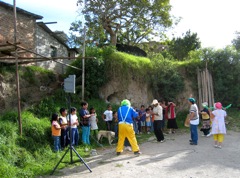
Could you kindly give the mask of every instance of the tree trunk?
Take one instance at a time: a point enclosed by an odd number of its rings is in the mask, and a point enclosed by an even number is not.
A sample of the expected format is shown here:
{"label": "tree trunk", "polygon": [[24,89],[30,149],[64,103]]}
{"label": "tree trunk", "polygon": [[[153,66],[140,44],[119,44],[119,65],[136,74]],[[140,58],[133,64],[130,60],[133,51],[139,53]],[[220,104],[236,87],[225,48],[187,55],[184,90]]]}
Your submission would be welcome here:
{"label": "tree trunk", "polygon": [[117,42],[117,36],[114,32],[113,34],[110,34],[110,41],[112,45],[116,46]]}
{"label": "tree trunk", "polygon": [[117,33],[120,27],[120,25],[118,24],[112,26],[111,23],[111,21],[107,18],[102,20],[103,24],[103,28],[105,29],[108,34],[109,32],[110,37],[110,41],[112,45],[116,46],[117,42]]}

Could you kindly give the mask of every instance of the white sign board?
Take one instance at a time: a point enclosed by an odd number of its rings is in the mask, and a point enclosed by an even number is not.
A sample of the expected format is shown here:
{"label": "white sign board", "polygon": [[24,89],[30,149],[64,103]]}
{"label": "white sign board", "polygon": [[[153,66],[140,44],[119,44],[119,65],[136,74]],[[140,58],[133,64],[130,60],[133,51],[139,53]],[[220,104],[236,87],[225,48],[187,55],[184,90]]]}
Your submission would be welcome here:
{"label": "white sign board", "polygon": [[67,93],[75,93],[75,85],[76,75],[69,75],[68,78],[64,79],[64,91]]}

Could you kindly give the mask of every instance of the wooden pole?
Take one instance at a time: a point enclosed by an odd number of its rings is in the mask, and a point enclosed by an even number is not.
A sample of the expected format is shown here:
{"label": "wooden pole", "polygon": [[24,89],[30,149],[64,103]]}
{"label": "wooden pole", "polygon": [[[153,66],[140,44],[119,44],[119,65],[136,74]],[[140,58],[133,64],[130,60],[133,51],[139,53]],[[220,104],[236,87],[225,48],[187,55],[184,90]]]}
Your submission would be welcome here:
{"label": "wooden pole", "polygon": [[206,70],[204,70],[204,102],[207,102],[208,99],[207,94],[208,96],[207,89],[207,83]]}
{"label": "wooden pole", "polygon": [[[21,103],[20,90],[19,81],[18,64],[18,53],[16,45],[15,47],[15,55],[16,71],[16,79],[17,95],[18,111],[18,116],[19,128],[20,136],[22,136],[22,128],[21,111]],[[16,4],[16,0],[13,0],[14,8],[14,44],[17,44],[17,21]]]}
{"label": "wooden pole", "polygon": [[201,73],[201,82],[202,88],[201,86],[202,96],[202,100],[204,103],[204,75],[202,70]]}
{"label": "wooden pole", "polygon": [[215,102],[214,99],[214,92],[213,83],[212,76],[210,73],[210,88],[212,100],[211,103],[212,101],[211,106],[213,106]]}
{"label": "wooden pole", "polygon": [[85,83],[85,44],[86,30],[86,26],[84,26],[84,34],[83,38],[84,36],[83,47],[83,51],[82,58],[83,56],[82,61],[82,101],[84,101],[84,91],[85,85],[84,87]]}
{"label": "wooden pole", "polygon": [[201,104],[202,102],[202,95],[201,86],[201,82],[200,71],[198,67],[197,69],[197,73],[198,87],[198,91],[199,97],[198,102],[199,100],[199,106],[201,110],[202,108]]}
{"label": "wooden pole", "polygon": [[207,101],[210,105],[211,101],[211,96],[210,85],[209,72],[207,68],[206,68],[207,82],[207,89],[208,93],[207,91],[208,95],[208,101]]}

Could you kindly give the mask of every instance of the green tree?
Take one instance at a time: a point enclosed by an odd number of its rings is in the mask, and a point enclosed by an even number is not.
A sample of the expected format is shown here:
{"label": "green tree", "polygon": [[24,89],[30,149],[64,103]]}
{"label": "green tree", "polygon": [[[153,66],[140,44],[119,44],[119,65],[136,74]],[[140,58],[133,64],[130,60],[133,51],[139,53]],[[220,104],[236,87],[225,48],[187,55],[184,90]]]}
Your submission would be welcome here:
{"label": "green tree", "polygon": [[240,99],[239,92],[240,94],[240,62],[239,60],[240,56],[238,52],[234,49],[231,47],[227,47],[227,48],[220,50],[209,52],[208,51],[208,56],[206,56],[208,59],[208,67],[211,72],[212,72],[214,91],[215,101],[217,102],[218,101],[222,102],[224,106],[225,106],[231,103],[235,106],[239,105]]}
{"label": "green tree", "polygon": [[172,25],[172,20],[169,11],[172,10],[168,0],[145,0],[140,2],[135,0],[130,0],[126,1],[120,0],[104,0],[106,1],[98,0],[90,1],[78,0],[78,4],[80,5],[80,11],[84,16],[86,21],[85,24],[76,22],[71,25],[75,27],[71,29],[77,29],[81,32],[84,24],[88,29],[87,35],[88,33],[91,37],[93,42],[97,40],[104,41],[109,40],[111,44],[116,45],[118,35],[120,41],[130,43],[130,42],[137,43],[144,39],[149,39],[150,36],[159,36],[159,33],[162,33],[164,29]]}
{"label": "green tree", "polygon": [[162,57],[159,55],[154,57],[151,60],[153,67],[152,72],[151,70],[150,75],[151,87],[155,95],[155,97],[160,98],[172,100],[184,89],[184,82],[183,78],[181,74],[178,70],[176,65],[172,62],[168,60],[166,60]]}
{"label": "green tree", "polygon": [[[75,44],[82,45],[84,40],[87,46],[98,46],[98,44],[103,44],[108,41],[108,40],[103,28],[102,27],[99,23],[95,21],[91,22],[86,22],[86,24],[81,23],[83,22],[81,21],[76,21],[71,23],[70,32],[70,38],[72,43]],[[84,37],[84,25],[85,25],[89,28],[88,29],[86,32],[85,40]]]}
{"label": "green tree", "polygon": [[169,52],[174,58],[179,60],[183,60],[188,57],[188,53],[193,50],[196,50],[201,48],[201,41],[200,43],[198,36],[197,38],[197,33],[191,33],[190,29],[189,31],[186,32],[182,38],[180,37],[175,38],[175,36],[169,43]]}
{"label": "green tree", "polygon": [[238,50],[239,52],[240,48],[240,32],[235,32],[235,37],[232,41],[233,46],[237,49],[235,50]]}
{"label": "green tree", "polygon": [[[99,97],[99,92],[98,94],[99,87],[100,87],[107,81],[107,77],[105,73],[105,69],[104,58],[106,56],[114,50],[110,47],[107,47],[103,49],[94,47],[87,47],[86,50],[86,57],[95,57],[95,59],[86,59],[85,62],[85,97],[89,99],[90,98]],[[76,76],[76,94],[80,94],[82,90],[82,71],[70,68],[67,68],[66,75],[71,75],[75,74]],[[75,60],[71,65],[75,66],[81,69],[82,69],[82,60],[80,56],[79,59]]]}

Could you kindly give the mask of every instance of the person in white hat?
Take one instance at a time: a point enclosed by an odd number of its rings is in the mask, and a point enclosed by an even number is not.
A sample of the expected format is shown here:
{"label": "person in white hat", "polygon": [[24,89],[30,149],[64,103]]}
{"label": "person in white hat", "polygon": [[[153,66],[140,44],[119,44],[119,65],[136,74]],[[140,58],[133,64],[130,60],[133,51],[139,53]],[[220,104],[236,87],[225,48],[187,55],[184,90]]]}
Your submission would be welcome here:
{"label": "person in white hat", "polygon": [[154,115],[154,133],[157,139],[157,141],[162,143],[163,141],[164,143],[164,136],[161,129],[161,120],[163,120],[162,109],[162,107],[161,107],[156,99],[154,99],[152,103],[153,107],[152,115]]}

